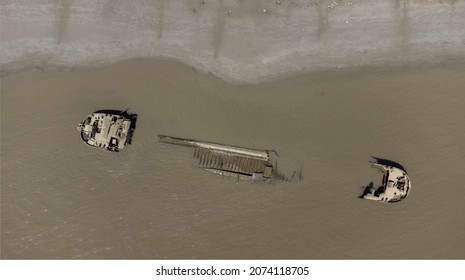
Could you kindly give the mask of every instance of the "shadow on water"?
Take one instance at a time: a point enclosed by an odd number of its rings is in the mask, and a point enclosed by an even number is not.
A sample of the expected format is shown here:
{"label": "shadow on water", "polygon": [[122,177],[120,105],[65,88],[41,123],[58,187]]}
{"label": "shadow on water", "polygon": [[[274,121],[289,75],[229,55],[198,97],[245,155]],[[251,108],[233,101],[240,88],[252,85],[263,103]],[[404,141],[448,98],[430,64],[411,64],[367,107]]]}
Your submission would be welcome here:
{"label": "shadow on water", "polygon": [[372,158],[376,160],[375,164],[376,163],[393,167],[398,168],[408,173],[404,167],[400,164],[394,161],[386,159],[384,159],[372,156]]}
{"label": "shadow on water", "polygon": [[364,196],[370,193],[371,193],[375,196],[379,196],[381,194],[385,191],[385,188],[382,186],[377,187],[375,191],[373,192],[374,187],[374,183],[372,182],[370,182],[367,186],[361,187],[364,188],[363,194],[358,197],[363,199]]}
{"label": "shadow on water", "polygon": [[364,189],[363,193],[361,193],[363,194],[358,197],[361,198],[362,198],[369,193],[371,193],[371,191],[374,185],[373,181],[371,181],[367,186],[363,187]]}

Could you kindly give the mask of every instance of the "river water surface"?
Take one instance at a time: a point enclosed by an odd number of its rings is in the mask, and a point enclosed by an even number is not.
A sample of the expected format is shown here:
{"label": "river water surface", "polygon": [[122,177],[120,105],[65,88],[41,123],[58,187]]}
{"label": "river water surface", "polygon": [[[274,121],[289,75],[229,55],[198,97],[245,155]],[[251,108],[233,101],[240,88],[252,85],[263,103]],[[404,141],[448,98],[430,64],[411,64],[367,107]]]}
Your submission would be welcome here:
{"label": "river water surface", "polygon": [[[465,258],[465,125],[465,68],[461,66],[440,68],[345,70],[309,73],[255,85],[233,85],[175,62],[160,60],[132,60],[101,69],[51,72],[31,71],[2,77],[1,90],[1,258],[8,259],[285,259],[291,258],[320,259],[436,259]],[[209,141],[251,148],[276,150],[279,155],[279,168],[286,172],[302,168],[304,178],[300,183],[252,184],[212,175],[196,167],[190,149],[158,143],[157,134]],[[88,114],[100,109],[127,109],[139,115],[133,143],[117,154],[90,148],[81,142],[76,126]],[[412,191],[405,201],[395,204],[384,204],[358,199],[363,187],[372,182],[379,186],[383,175],[369,165],[372,156],[394,160],[405,166],[412,180]]]}

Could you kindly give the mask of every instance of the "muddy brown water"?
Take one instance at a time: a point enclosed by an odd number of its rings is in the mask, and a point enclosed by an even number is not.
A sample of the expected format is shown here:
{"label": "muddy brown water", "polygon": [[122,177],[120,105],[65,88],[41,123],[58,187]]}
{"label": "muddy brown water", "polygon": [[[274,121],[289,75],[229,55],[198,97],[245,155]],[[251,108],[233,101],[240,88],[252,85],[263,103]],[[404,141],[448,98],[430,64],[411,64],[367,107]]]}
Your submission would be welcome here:
{"label": "muddy brown water", "polygon": [[[359,259],[438,259],[465,258],[465,125],[465,70],[463,66],[425,68],[346,70],[307,73],[255,85],[233,85],[178,63],[164,60],[131,60],[102,69],[49,72],[31,71],[2,77],[1,88],[1,258],[6,259]],[[259,149],[274,149],[279,153],[279,169],[286,172],[302,168],[304,180],[300,182],[273,184],[254,184],[212,175],[196,167],[191,149],[158,143],[157,134],[162,134]],[[139,115],[133,143],[117,154],[90,148],[81,142],[76,126],[87,114],[100,109],[127,109]],[[384,204],[358,199],[368,183],[380,184],[383,175],[369,166],[370,155],[394,160],[405,166],[412,180],[412,192],[405,201],[395,204]]]}

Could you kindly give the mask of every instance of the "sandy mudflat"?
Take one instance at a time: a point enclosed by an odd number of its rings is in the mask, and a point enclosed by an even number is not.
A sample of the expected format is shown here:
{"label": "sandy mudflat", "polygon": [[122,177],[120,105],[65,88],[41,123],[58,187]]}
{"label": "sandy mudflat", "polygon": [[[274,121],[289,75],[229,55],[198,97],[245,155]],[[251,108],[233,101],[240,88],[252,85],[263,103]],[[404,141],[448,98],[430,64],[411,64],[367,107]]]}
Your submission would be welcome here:
{"label": "sandy mudflat", "polygon": [[[161,60],[133,60],[97,70],[51,72],[31,71],[1,78],[1,214],[1,258],[105,258],[154,259],[175,258],[324,258],[397,258],[444,259],[465,257],[464,186],[465,154],[464,67],[375,70],[341,70],[301,75],[252,86],[235,86],[177,63]],[[278,151],[281,170],[303,167],[303,182],[271,185],[241,183],[214,176],[195,167],[190,149],[157,143],[157,134],[163,134]],[[89,113],[100,108],[128,108],[140,115],[132,146],[119,153],[111,153],[90,148],[81,142],[75,126]],[[358,199],[363,187],[372,181],[375,185],[381,183],[381,174],[368,166],[371,155],[397,160],[407,168],[413,183],[413,191],[406,201],[394,206]]]}

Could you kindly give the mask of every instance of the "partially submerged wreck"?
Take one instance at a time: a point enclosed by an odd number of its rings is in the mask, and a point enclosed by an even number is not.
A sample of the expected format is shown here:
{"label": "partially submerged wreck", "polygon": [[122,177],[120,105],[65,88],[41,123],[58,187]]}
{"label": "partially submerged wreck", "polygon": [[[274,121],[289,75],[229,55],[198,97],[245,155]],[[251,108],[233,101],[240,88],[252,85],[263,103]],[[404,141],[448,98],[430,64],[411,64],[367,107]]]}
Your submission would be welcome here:
{"label": "partially submerged wreck", "polygon": [[[167,136],[163,135],[159,135],[159,142],[191,147],[194,148],[194,158],[198,160],[199,167],[215,174],[234,177],[238,179],[243,179],[250,180],[254,182],[283,181],[288,181],[288,178],[278,172],[276,165],[273,165],[270,158],[270,151],[264,150],[257,150],[213,143]],[[302,179],[301,171],[298,179]]]}
{"label": "partially submerged wreck", "polygon": [[123,111],[111,110],[100,110],[88,115],[82,122],[78,124],[77,128],[80,132],[81,140],[89,146],[109,151],[116,152],[122,149],[127,145],[131,143],[137,117],[137,114],[131,114],[126,111],[128,110]]}
{"label": "partially submerged wreck", "polygon": [[364,193],[360,198],[371,200],[383,202],[398,202],[406,198],[409,193],[411,189],[411,182],[409,177],[404,167],[399,164],[392,161],[376,158],[376,162],[372,162],[372,167],[377,168],[383,173],[383,178],[382,185],[375,189],[372,185],[367,187]]}

